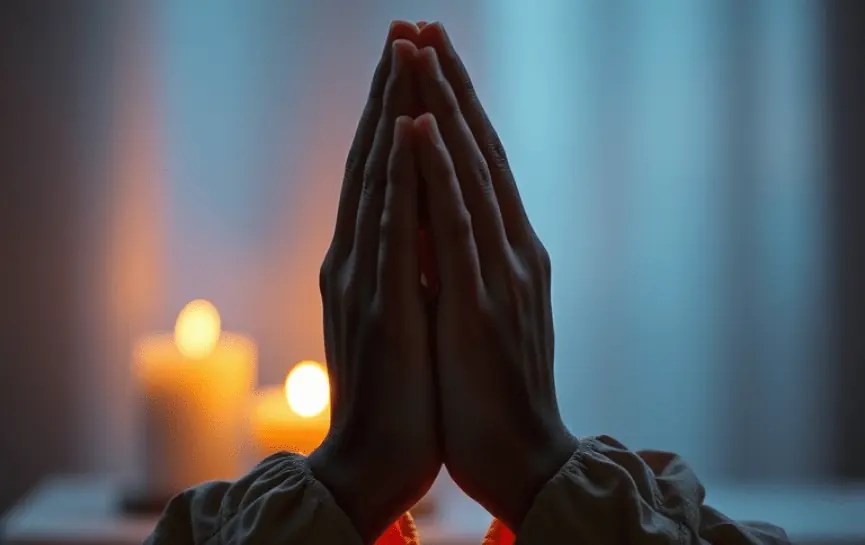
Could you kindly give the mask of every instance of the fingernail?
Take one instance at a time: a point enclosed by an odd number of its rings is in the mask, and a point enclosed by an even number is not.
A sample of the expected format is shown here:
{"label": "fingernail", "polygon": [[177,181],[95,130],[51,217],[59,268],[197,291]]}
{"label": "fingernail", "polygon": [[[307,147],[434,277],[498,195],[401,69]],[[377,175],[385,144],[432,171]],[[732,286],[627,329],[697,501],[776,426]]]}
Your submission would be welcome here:
{"label": "fingernail", "polygon": [[390,24],[388,30],[388,37],[392,39],[399,34],[399,28],[401,27],[408,26],[416,28],[416,27],[413,23],[402,20],[393,20]]}
{"label": "fingernail", "polygon": [[444,28],[441,22],[436,20],[428,23],[425,26],[427,32],[437,32],[444,36]]}
{"label": "fingernail", "polygon": [[405,115],[401,115],[396,119],[395,124],[395,129],[398,131],[403,131],[407,129],[407,128],[411,126],[413,121],[411,117]]}
{"label": "fingernail", "polygon": [[418,129],[427,134],[430,135],[433,133],[435,124],[436,123],[435,118],[431,113],[425,113],[415,119],[413,124],[414,128]]}
{"label": "fingernail", "polygon": [[416,48],[413,43],[405,39],[400,38],[393,41],[392,46],[393,58],[394,66],[398,69],[404,66],[405,62],[413,57],[416,51]]}
{"label": "fingernail", "polygon": [[417,23],[411,21],[401,20],[395,20],[391,22],[389,29],[389,36],[396,37],[403,37],[409,39],[418,36],[420,32],[420,29]]}

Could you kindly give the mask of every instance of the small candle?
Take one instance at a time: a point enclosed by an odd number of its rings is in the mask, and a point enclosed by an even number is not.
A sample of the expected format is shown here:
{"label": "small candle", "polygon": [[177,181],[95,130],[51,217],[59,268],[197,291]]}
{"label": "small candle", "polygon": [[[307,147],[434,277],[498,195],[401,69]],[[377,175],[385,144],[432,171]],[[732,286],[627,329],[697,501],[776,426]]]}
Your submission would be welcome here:
{"label": "small candle", "polygon": [[256,367],[256,347],[252,340],[240,334],[222,332],[219,314],[212,304],[204,300],[197,300],[188,304],[178,315],[174,334],[160,333],[147,336],[136,345],[135,362],[139,385],[142,392],[145,448],[144,478],[147,491],[154,495],[170,495],[207,480],[238,478],[244,468],[245,417],[249,409]]}
{"label": "small candle", "polygon": [[320,445],[327,434],[330,423],[329,383],[326,369],[319,362],[305,361],[296,365],[288,375],[283,386],[264,390],[258,393],[252,415],[252,426],[258,452],[261,458],[280,451],[292,451],[307,455]]}

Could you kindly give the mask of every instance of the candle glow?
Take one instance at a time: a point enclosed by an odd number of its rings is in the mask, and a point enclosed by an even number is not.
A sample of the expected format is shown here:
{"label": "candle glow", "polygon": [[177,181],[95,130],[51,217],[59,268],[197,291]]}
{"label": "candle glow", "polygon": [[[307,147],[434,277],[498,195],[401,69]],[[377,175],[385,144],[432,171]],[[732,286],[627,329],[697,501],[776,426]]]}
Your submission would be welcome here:
{"label": "candle glow", "polygon": [[288,375],[285,382],[285,395],[290,408],[299,415],[305,417],[312,417],[322,413],[329,403],[329,383],[327,374],[323,367],[316,362],[305,361],[296,365]]}
{"label": "candle glow", "polygon": [[188,303],[178,315],[173,332],[156,332],[144,335],[134,346],[134,363],[141,400],[142,424],[145,452],[142,479],[149,492],[162,495],[173,495],[199,482],[238,478],[244,466],[242,446],[246,436],[247,414],[251,400],[256,371],[257,349],[253,340],[240,333],[222,330],[219,313],[211,302],[201,299]]}
{"label": "candle glow", "polygon": [[175,340],[178,350],[185,356],[192,359],[202,359],[212,352],[219,340],[221,329],[221,318],[215,306],[207,300],[199,299],[190,302],[181,310],[176,321],[175,330]]}

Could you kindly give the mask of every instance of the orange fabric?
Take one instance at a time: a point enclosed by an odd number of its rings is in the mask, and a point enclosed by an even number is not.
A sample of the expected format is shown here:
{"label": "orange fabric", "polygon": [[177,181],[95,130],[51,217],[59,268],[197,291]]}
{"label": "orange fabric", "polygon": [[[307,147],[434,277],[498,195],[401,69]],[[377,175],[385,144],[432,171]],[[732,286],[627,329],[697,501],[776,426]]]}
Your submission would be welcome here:
{"label": "orange fabric", "polygon": [[375,545],[419,545],[420,543],[416,527],[412,517],[409,513],[405,513],[395,522],[376,540]]}
{"label": "orange fabric", "polygon": [[[376,540],[375,545],[420,545],[421,543],[416,526],[413,519],[409,513],[405,513],[395,522]],[[515,540],[515,536],[504,524],[497,520],[494,520],[488,530],[482,542],[482,545],[513,545]]]}
{"label": "orange fabric", "polygon": [[494,520],[486,534],[481,545],[513,545],[515,538],[514,534],[502,523],[498,520]]}

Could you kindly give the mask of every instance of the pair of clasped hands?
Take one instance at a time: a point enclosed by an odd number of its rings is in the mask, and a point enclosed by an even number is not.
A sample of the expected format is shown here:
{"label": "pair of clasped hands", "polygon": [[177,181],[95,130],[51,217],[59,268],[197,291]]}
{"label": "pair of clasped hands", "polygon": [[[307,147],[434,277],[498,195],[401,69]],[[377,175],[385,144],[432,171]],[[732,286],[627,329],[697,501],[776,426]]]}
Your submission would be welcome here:
{"label": "pair of clasped hands", "polygon": [[573,454],[577,443],[560,418],[553,377],[554,337],[550,298],[550,262],[527,217],[502,147],[473,89],[470,79],[441,24],[395,22],[391,25],[386,46],[374,74],[369,97],[349,153],[332,242],[320,271],[325,340],[332,392],[332,423],[329,435],[308,460],[314,476],[327,487],[366,543],[371,541],[427,492],[443,464],[459,487],[513,531],[518,530],[537,493]]}

